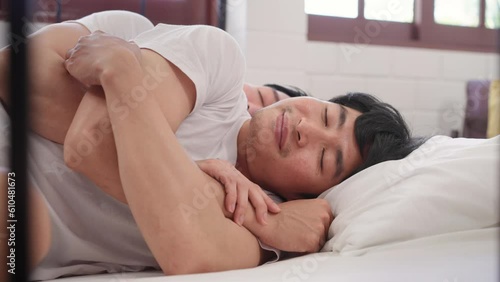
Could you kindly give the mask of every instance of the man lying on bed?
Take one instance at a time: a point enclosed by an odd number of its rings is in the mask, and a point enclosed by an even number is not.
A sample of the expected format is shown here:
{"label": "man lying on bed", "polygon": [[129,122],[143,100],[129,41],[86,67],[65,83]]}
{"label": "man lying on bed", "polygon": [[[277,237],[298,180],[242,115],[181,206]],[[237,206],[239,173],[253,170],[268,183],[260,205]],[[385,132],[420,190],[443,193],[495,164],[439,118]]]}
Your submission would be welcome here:
{"label": "man lying on bed", "polygon": [[[275,212],[260,189],[242,187],[236,195],[238,206],[225,205],[222,185],[202,172],[193,160],[221,159],[236,165],[240,173],[262,187],[287,199],[312,198],[361,169],[387,159],[404,157],[414,148],[406,127],[398,112],[366,95],[347,95],[328,103],[309,97],[288,99],[260,111],[251,119],[246,111],[246,100],[243,94],[244,59],[237,45],[229,35],[213,27],[160,25],[137,36],[132,44],[113,36],[96,33],[83,39],[75,46],[79,37],[87,35],[103,22],[119,22],[115,14],[97,19],[93,16],[76,23],[57,24],[42,30],[33,38],[32,90],[33,128],[38,134],[31,137],[30,179],[34,187],[32,213],[37,216],[31,230],[35,235],[31,258],[35,266],[33,279],[46,279],[68,275],[123,271],[136,271],[151,267],[160,268],[167,274],[195,273],[252,267],[270,260],[273,256],[261,242],[281,250],[296,252],[314,252],[320,249],[332,218],[329,206],[320,199],[290,201],[280,205],[281,212],[269,215],[265,224],[266,204]],[[64,169],[62,147],[48,140],[65,140],[64,161],[80,174]],[[204,169],[218,178],[228,175],[217,170],[220,163]],[[245,213],[236,216],[236,222],[243,223],[244,228],[230,220],[235,209]],[[63,125],[68,114],[73,121],[69,129]],[[256,208],[244,209],[249,199]],[[67,74],[63,64],[68,49],[66,67],[71,76]],[[131,30],[124,21],[120,30]]]}

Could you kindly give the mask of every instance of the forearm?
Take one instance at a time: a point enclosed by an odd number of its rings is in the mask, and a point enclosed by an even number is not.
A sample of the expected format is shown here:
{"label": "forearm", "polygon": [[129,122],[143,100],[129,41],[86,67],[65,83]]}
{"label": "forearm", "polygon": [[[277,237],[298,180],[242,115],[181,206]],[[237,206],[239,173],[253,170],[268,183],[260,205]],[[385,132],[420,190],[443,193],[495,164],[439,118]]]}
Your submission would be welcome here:
{"label": "forearm", "polygon": [[[106,100],[114,133],[118,157],[118,164],[124,191],[132,212],[148,245],[165,272],[178,273],[223,270],[248,267],[259,263],[261,252],[254,237],[224,217],[219,202],[210,196],[209,187],[218,183],[202,173],[182,148],[156,102],[154,95],[149,94],[125,117],[111,110],[114,104],[135,87],[141,85],[142,71],[136,62],[121,61],[120,73],[104,70],[101,79],[106,96]],[[201,209],[197,204],[196,200],[200,197],[205,197]],[[245,252],[246,256],[235,259],[241,252]],[[175,83],[176,75],[169,78]]]}
{"label": "forearm", "polygon": [[[164,207],[168,207],[169,218],[175,228],[165,228],[170,230],[164,230],[172,240],[168,241],[183,242],[184,238],[178,238],[178,234],[188,234],[193,226],[201,226],[203,220],[198,220],[198,216],[186,220],[178,207],[183,206],[191,206],[196,195],[192,192],[186,193],[184,187],[194,187],[203,188],[203,181],[201,173],[185,155],[183,150],[176,141],[175,137],[154,101],[154,97],[148,96],[142,101],[140,106],[135,109],[124,119],[110,110],[110,116],[114,129],[115,141],[118,154],[118,165],[125,193],[132,211],[138,220],[139,225],[147,241],[154,242],[152,248],[153,252],[168,252],[161,245],[156,243],[156,235],[164,229],[159,224],[164,216]],[[139,81],[128,80],[129,87],[116,83],[114,79],[104,79],[103,83],[108,109],[112,107],[113,102],[121,98],[120,93],[125,93],[133,88],[134,83],[140,85]],[[154,138],[148,142],[148,146],[144,146],[144,136],[159,135],[159,138]],[[142,77],[141,71],[132,74],[126,77]],[[162,205],[155,204],[155,199],[161,199]],[[153,154],[157,156],[154,161],[150,159]],[[156,128],[165,128],[160,133]],[[186,176],[186,171],[194,173]],[[150,151],[154,148],[154,152]]]}
{"label": "forearm", "polygon": [[96,86],[89,89],[83,98],[73,119],[65,138],[64,145],[64,158],[67,165],[74,170],[86,176],[100,188],[111,196],[120,201],[126,204],[126,199],[122,189],[119,175],[116,149],[112,130],[104,94],[101,86]]}

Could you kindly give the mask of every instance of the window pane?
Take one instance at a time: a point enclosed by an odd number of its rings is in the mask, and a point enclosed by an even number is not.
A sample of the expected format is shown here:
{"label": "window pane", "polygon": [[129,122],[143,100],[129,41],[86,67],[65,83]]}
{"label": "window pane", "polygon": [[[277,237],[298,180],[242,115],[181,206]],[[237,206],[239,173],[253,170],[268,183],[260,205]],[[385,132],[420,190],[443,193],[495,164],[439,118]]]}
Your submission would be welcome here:
{"label": "window pane", "polygon": [[397,1],[393,0],[365,0],[364,15],[366,19],[380,20],[398,22],[405,22],[409,23],[414,21],[414,0],[401,0]]}
{"label": "window pane", "polygon": [[479,14],[480,0],[435,0],[434,11],[434,18],[435,22],[439,24],[460,26],[473,27],[479,27]]}
{"label": "window pane", "polygon": [[485,24],[485,26],[488,28],[496,29],[500,28],[500,0],[486,0]]}
{"label": "window pane", "polygon": [[305,0],[305,12],[308,14],[312,14],[321,15],[342,17],[349,18],[356,18],[358,15],[358,0]]}

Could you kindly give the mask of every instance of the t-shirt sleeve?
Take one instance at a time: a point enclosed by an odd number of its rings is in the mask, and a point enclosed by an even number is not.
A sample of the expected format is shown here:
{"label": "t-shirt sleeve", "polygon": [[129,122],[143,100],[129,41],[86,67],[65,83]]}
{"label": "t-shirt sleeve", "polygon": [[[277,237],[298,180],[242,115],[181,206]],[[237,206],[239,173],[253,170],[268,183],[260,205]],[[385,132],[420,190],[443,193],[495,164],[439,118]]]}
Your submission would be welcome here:
{"label": "t-shirt sleeve", "polygon": [[263,250],[265,250],[269,251],[274,252],[274,256],[268,261],[263,264],[267,264],[271,263],[276,262],[280,259],[281,255],[281,251],[275,248],[271,247],[266,244],[262,243],[258,238],[258,242],[260,246]]}
{"label": "t-shirt sleeve", "polygon": [[[184,26],[163,24],[159,24],[153,29],[141,34],[133,40],[139,47],[153,50],[173,64],[186,74],[194,84],[196,89],[196,100],[193,112],[202,107],[207,111],[213,108],[213,113],[220,113],[220,118],[228,118],[223,112],[231,112],[236,105],[242,104],[246,106],[243,91],[243,83],[245,68],[245,59],[238,44],[229,34],[222,30],[214,27],[202,25]],[[219,118],[216,114],[210,118]]]}
{"label": "t-shirt sleeve", "polygon": [[121,38],[128,41],[133,39],[138,35],[153,28],[154,26],[147,18],[139,14],[127,11],[104,11],[100,12],[94,13],[77,20],[67,21],[68,22],[76,22],[86,27],[91,32],[99,30],[111,35]]}

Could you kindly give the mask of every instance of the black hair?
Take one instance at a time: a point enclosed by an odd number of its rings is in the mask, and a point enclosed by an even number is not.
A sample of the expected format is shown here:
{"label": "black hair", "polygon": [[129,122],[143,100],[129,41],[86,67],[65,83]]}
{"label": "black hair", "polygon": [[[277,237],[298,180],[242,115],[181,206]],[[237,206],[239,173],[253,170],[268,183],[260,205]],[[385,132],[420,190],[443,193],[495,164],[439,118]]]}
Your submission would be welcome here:
{"label": "black hair", "polygon": [[371,95],[363,93],[348,93],[348,94],[332,98],[328,101],[335,103],[354,109],[362,113],[355,121],[355,127],[354,131],[357,144],[363,159],[363,163],[350,174],[349,177],[369,167],[384,161],[402,159],[408,155],[428,139],[422,138],[412,138],[409,128],[400,113],[392,106],[383,102]]}
{"label": "black hair", "polygon": [[287,85],[287,86],[276,84],[265,84],[263,85],[274,89],[278,91],[280,91],[284,93],[290,97],[299,97],[310,96],[303,90],[297,87]]}

